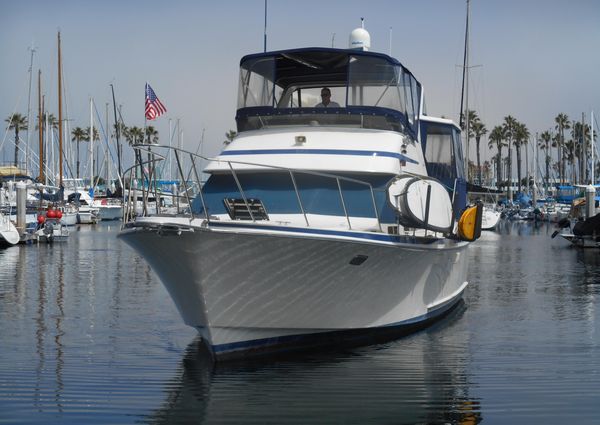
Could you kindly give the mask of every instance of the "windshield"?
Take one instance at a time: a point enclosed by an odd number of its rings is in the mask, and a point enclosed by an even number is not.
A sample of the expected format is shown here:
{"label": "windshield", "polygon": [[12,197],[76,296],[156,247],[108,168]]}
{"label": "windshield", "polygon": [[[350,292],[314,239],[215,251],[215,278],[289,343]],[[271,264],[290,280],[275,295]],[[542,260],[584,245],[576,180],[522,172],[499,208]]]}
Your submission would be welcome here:
{"label": "windshield", "polygon": [[[255,107],[281,109],[333,107],[351,109],[346,113],[357,113],[371,115],[379,115],[373,108],[385,109],[387,114],[399,113],[399,118],[403,125],[412,129],[414,133],[420,105],[421,87],[412,74],[394,60],[384,55],[360,53],[334,49],[297,51],[267,55],[255,55],[244,59],[241,64],[238,97],[238,110]],[[330,90],[330,103],[322,102],[322,90]],[[275,110],[265,115],[278,114]],[[325,113],[321,110],[314,113]]]}

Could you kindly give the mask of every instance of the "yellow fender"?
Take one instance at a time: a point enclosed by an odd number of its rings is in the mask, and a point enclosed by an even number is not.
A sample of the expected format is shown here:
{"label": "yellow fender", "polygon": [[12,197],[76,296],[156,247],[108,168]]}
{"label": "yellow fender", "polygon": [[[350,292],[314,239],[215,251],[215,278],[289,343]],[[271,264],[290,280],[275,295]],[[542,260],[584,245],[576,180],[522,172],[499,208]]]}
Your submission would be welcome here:
{"label": "yellow fender", "polygon": [[481,234],[481,230],[483,206],[480,202],[476,205],[469,207],[462,213],[458,223],[458,235],[460,239],[472,242],[479,238]]}

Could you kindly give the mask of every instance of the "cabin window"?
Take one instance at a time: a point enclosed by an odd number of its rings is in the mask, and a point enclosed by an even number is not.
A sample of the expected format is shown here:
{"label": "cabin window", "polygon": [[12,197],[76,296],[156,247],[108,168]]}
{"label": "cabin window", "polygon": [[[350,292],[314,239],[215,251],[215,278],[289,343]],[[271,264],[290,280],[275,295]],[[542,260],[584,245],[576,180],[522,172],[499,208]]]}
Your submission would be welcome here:
{"label": "cabin window", "polygon": [[341,107],[345,107],[346,87],[337,87],[325,84],[314,87],[305,87],[301,88],[295,87],[290,87],[284,91],[280,87],[276,85],[275,93],[278,108],[313,108],[322,101],[320,94],[323,87],[329,88],[331,93],[331,101],[338,103]]}
{"label": "cabin window", "polygon": [[348,105],[357,106],[372,106],[388,108],[404,112],[404,93],[400,89],[401,85],[402,69],[399,67],[379,58],[356,56],[350,58]]}
{"label": "cabin window", "polygon": [[450,186],[455,178],[459,178],[463,176],[463,165],[461,160],[462,154],[460,135],[459,131],[451,125],[441,124],[428,122],[423,128],[425,133],[423,136],[424,142],[424,148],[428,174]]}
{"label": "cabin window", "polygon": [[240,70],[240,77],[238,95],[238,108],[261,106],[267,106],[272,107],[274,103],[274,85],[275,63],[271,56],[266,58],[259,58],[252,60],[245,61]]}

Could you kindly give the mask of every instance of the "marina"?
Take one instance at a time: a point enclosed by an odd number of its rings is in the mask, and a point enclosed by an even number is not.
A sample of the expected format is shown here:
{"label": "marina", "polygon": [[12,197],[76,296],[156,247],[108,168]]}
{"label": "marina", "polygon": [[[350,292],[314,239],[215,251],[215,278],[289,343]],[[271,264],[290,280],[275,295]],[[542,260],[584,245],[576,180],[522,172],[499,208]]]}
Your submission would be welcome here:
{"label": "marina", "polygon": [[67,244],[18,246],[0,251],[0,341],[0,405],[2,423],[125,423],[305,423],[309,422],[388,423],[594,423],[597,417],[597,389],[600,384],[600,336],[597,329],[600,307],[600,261],[597,250],[579,250],[560,238],[551,239],[554,224],[502,220],[495,232],[487,232],[467,249],[470,283],[464,294],[464,301],[452,314],[431,328],[395,341],[358,348],[319,351],[274,362],[260,361],[214,365],[200,343],[195,330],[185,325],[161,282],[144,260],[117,237],[120,226],[114,222],[102,222],[95,226],[77,225]]}
{"label": "marina", "polygon": [[0,150],[0,424],[268,423],[531,424],[598,423],[600,377],[599,294],[600,282],[600,161],[596,147],[600,128],[593,110],[600,93],[586,70],[600,68],[598,58],[581,48],[595,38],[600,9],[585,2],[574,7],[550,0],[543,8],[509,0],[497,5],[478,1],[365,4],[305,1],[290,20],[289,7],[263,2],[145,4],[143,9],[119,3],[119,14],[107,14],[114,1],[58,12],[43,3],[32,17],[30,4],[7,4],[0,39],[0,55],[9,59],[1,82],[3,126]]}

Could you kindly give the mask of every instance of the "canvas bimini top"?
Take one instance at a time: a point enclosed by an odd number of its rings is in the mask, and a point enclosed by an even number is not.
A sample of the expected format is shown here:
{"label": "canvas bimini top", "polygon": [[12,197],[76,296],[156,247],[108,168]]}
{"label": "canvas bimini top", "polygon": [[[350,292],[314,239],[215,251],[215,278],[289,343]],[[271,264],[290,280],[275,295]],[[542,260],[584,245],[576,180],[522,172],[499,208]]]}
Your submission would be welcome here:
{"label": "canvas bimini top", "polygon": [[[278,125],[309,125],[316,120],[321,125],[359,125],[364,128],[376,128],[404,132],[416,138],[421,103],[422,87],[410,71],[395,59],[384,54],[360,50],[325,48],[303,48],[247,55],[241,59],[240,68],[237,117],[238,132]],[[333,108],[319,108],[320,92],[323,87],[330,88],[332,100],[340,106]]]}

